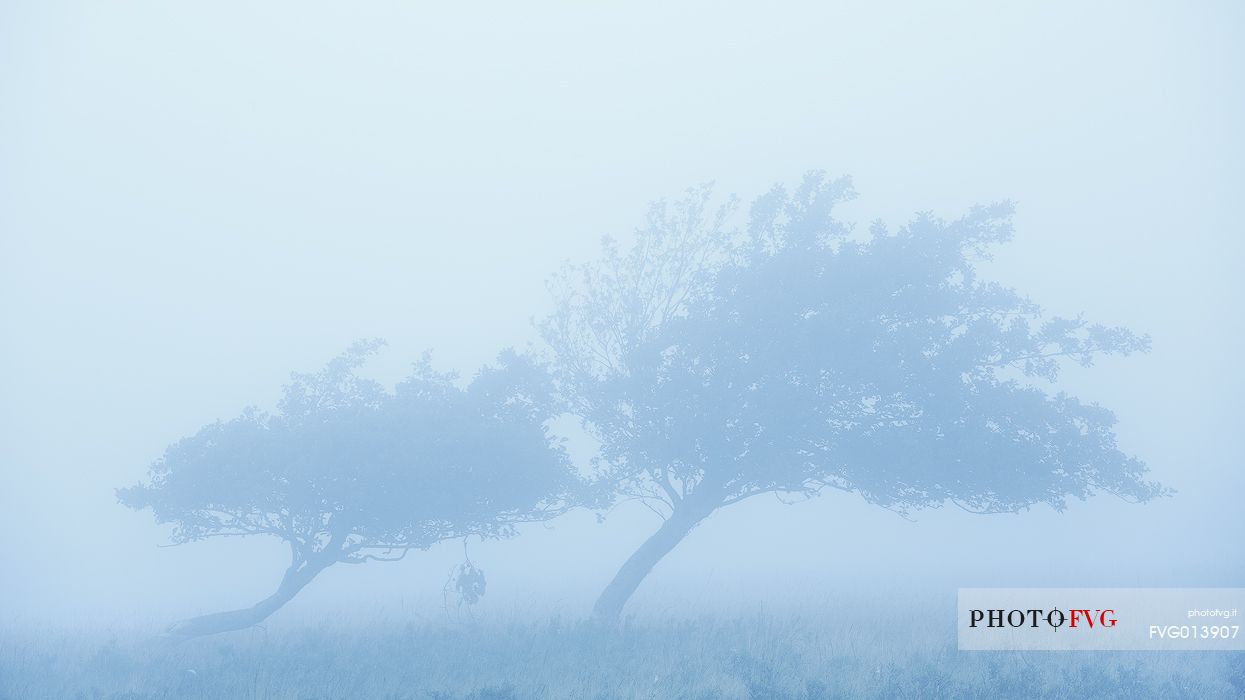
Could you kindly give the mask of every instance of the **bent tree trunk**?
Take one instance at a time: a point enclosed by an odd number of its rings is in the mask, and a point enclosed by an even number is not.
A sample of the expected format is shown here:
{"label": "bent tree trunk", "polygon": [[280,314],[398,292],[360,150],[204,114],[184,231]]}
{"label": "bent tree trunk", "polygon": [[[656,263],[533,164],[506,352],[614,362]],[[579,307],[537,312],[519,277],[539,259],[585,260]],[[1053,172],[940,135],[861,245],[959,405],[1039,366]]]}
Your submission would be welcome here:
{"label": "bent tree trunk", "polygon": [[192,618],[175,623],[167,630],[166,635],[183,639],[243,629],[253,626],[264,620],[287,603],[322,571],[330,565],[332,561],[324,562],[308,562],[292,565],[286,572],[276,592],[253,606],[248,608],[210,614]]}
{"label": "bent tree trunk", "polygon": [[603,622],[613,623],[619,619],[623,607],[657,563],[671,551],[681,541],[712,511],[694,511],[690,509],[676,510],[649,539],[644,542],[627,560],[601,594],[594,605],[593,616]]}

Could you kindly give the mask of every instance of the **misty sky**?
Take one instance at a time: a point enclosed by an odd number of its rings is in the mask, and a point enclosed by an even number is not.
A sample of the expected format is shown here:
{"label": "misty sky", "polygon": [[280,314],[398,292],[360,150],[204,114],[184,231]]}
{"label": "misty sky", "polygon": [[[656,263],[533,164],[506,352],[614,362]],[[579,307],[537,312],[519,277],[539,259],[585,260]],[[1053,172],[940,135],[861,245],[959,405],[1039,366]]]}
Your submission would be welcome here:
{"label": "misty sky", "polygon": [[[870,584],[952,592],[957,585],[1241,585],[1242,509],[1242,237],[1237,201],[1245,187],[1245,7],[1237,3],[1007,3],[845,4],[591,3],[5,3],[0,9],[0,470],[0,622],[50,610],[91,616],[184,614],[249,603],[273,587],[286,563],[279,543],[229,540],[162,549],[166,531],[116,504],[113,488],[136,482],[169,442],[253,404],[270,409],[290,371],[315,369],[359,337],[385,337],[390,345],[367,372],[392,383],[427,348],[437,366],[469,373],[505,347],[536,342],[530,320],[551,308],[544,282],[563,261],[591,258],[602,234],[628,235],[652,200],[709,180],[746,200],[811,168],[853,176],[860,197],[841,210],[842,219],[899,225],[918,210],[953,217],[975,202],[1015,199],[1017,236],[987,268],[989,275],[1030,295],[1051,312],[1126,326],[1153,336],[1153,352],[1065,373],[1069,389],[1118,413],[1120,442],[1179,494],[1141,507],[1103,496],[1056,515],[1042,506],[1018,516],[971,516],[952,508],[918,513],[912,523],[841,493],[787,507],[765,496],[716,514],[674,552],[642,587],[636,602],[659,605],[711,583],[719,601],[747,604]],[[490,575],[489,606],[538,604],[579,615],[634,545],[657,525],[644,509],[620,507],[602,527],[583,512],[470,551]],[[290,608],[431,605],[462,548],[457,542],[394,565],[336,567]]]}

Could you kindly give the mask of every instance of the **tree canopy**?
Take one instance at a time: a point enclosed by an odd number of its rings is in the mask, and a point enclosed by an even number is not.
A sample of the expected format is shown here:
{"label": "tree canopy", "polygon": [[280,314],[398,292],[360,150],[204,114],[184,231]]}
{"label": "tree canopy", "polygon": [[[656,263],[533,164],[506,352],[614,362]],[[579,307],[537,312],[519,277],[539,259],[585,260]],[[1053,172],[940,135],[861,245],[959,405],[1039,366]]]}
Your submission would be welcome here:
{"label": "tree canopy", "polygon": [[552,441],[544,425],[553,412],[548,377],[542,368],[512,352],[503,353],[497,366],[484,369],[463,389],[453,375],[434,372],[426,359],[392,392],[355,372],[379,344],[375,341],[357,344],[316,373],[294,375],[273,415],[250,409],[232,420],[214,423],[173,445],[151,466],[149,482],[119,490],[120,502],[135,509],[151,508],[158,522],[173,524],[172,541],[182,543],[213,537],[267,535],[282,539],[290,546],[291,564],[276,594],[253,608],[191,619],[172,628],[175,634],[196,635],[249,626],[276,610],[327,566],[399,558],[412,549],[424,549],[443,540],[467,536],[502,537],[513,534],[516,523],[548,519],[566,510],[578,481],[561,446]]}
{"label": "tree canopy", "polygon": [[559,385],[602,445],[606,476],[620,496],[642,498],[666,518],[662,528],[631,557],[598,601],[596,614],[613,618],[656,562],[712,511],[757,494],[771,492],[814,494],[827,487],[852,492],[877,505],[903,512],[950,503],[978,513],[1014,512],[1042,502],[1061,510],[1068,500],[1102,492],[1141,502],[1164,492],[1145,478],[1145,464],[1117,448],[1111,411],[1056,390],[1059,370],[1064,360],[1090,365],[1098,356],[1145,351],[1149,338],[1076,318],[1048,317],[1026,296],[978,275],[977,264],[1012,236],[1010,203],[979,207],[950,222],[923,213],[895,232],[877,223],[862,234],[832,217],[836,205],[853,195],[850,182],[813,173],[793,193],[778,187],[755,201],[742,233],[726,227],[733,202],[711,211],[706,187],[676,205],[657,205],[628,252],[607,240],[601,260],[565,271],[553,286],[559,307],[542,328],[557,360]]}

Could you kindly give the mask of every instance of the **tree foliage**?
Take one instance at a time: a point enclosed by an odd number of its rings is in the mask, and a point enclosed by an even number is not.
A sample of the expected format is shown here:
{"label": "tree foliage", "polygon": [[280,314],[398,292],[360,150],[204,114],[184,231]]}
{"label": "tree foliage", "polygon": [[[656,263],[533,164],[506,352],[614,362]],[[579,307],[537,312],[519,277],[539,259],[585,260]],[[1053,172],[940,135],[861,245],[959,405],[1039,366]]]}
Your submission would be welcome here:
{"label": "tree foliage", "polygon": [[1012,236],[1010,203],[979,207],[950,222],[923,213],[895,232],[877,223],[862,235],[832,216],[835,206],[853,195],[850,182],[813,173],[793,193],[778,187],[754,202],[744,231],[727,229],[729,208],[709,216],[709,190],[695,190],[678,206],[658,206],[628,252],[607,241],[600,261],[565,271],[553,286],[558,310],[541,327],[555,354],[561,388],[603,445],[604,475],[622,496],[643,499],[668,519],[661,545],[640,550],[628,582],[616,579],[598,605],[598,614],[615,615],[648,569],[693,526],[716,509],[766,491],[812,495],[827,487],[859,494],[868,501],[900,512],[952,503],[980,513],[1014,512],[1042,502],[1061,510],[1068,500],[1105,492],[1139,502],[1164,492],[1145,478],[1145,465],[1116,447],[1113,413],[1057,390],[1059,367],[1067,360],[1089,366],[1099,356],[1145,351],[1149,338],[1076,318],[1047,317],[1028,297],[978,275],[977,264]]}

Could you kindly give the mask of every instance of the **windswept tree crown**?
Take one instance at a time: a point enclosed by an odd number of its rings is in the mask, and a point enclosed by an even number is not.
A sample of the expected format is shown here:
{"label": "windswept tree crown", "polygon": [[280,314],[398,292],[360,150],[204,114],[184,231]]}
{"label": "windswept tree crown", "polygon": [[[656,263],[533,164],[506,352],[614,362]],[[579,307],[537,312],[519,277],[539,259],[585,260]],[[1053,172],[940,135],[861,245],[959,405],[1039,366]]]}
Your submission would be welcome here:
{"label": "windswept tree crown", "polygon": [[812,493],[826,486],[860,494],[870,502],[900,511],[951,503],[976,512],[1008,512],[1043,502],[1061,510],[1068,500],[1105,492],[1142,502],[1164,491],[1146,478],[1143,463],[1117,449],[1112,412],[1054,389],[1062,360],[1089,365],[1098,356],[1147,350],[1149,338],[1076,318],[1046,317],[1035,303],[1013,290],[979,277],[975,264],[1012,236],[1010,203],[975,208],[952,222],[922,214],[895,232],[877,224],[862,235],[832,218],[834,207],[853,195],[850,181],[813,173],[793,193],[778,187],[755,201],[744,232],[727,228],[729,208],[710,210],[708,189],[693,190],[682,203],[656,206],[628,252],[609,240],[598,262],[568,269],[552,284],[559,307],[541,327],[558,360],[560,386],[602,443],[606,474],[622,494],[646,499],[667,514],[689,509],[701,514],[763,491]]}
{"label": "windswept tree crown", "polygon": [[121,502],[135,509],[152,508],[158,521],[174,525],[173,540],[183,542],[218,536],[275,535],[290,543],[297,565],[302,560],[354,562],[381,557],[376,552],[421,549],[448,538],[470,535],[506,536],[518,522],[546,519],[564,510],[577,481],[562,447],[552,442],[543,424],[552,413],[547,374],[524,357],[504,352],[497,367],[483,369],[466,388],[458,388],[452,375],[434,372],[425,359],[392,393],[355,372],[379,343],[359,343],[318,373],[294,375],[274,415],[250,410],[235,419],[210,425],[173,445],[151,466],[149,482],[118,491]]}

